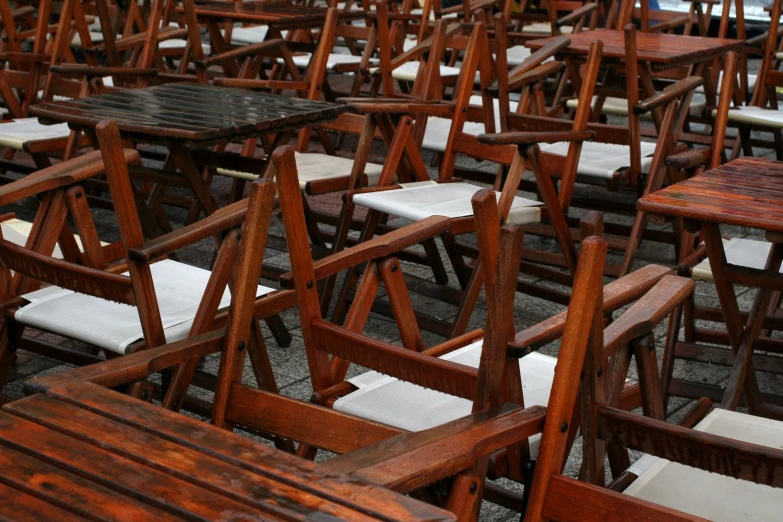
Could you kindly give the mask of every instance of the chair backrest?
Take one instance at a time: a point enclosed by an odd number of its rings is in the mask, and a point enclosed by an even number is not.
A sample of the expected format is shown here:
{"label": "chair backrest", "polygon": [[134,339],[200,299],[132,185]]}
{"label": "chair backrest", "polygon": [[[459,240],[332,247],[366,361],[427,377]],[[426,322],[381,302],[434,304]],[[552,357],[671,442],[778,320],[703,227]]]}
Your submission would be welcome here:
{"label": "chair backrest", "polygon": [[783,72],[777,71],[774,66],[776,59],[776,53],[778,48],[779,28],[783,5],[783,0],[774,0],[771,7],[770,16],[770,23],[766,39],[763,46],[763,57],[759,71],[755,90],[750,104],[755,106],[777,108],[777,96],[776,89],[783,86]]}

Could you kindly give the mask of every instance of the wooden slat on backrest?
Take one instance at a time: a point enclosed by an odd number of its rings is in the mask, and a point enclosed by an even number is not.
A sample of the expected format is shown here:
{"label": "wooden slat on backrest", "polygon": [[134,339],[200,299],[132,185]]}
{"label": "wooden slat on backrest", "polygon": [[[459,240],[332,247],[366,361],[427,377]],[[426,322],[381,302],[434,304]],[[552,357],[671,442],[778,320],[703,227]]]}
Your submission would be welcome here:
{"label": "wooden slat on backrest", "polygon": [[134,305],[136,303],[130,279],[124,276],[96,270],[36,253],[5,240],[0,240],[0,266],[29,277],[36,280],[78,292],[126,304]]}

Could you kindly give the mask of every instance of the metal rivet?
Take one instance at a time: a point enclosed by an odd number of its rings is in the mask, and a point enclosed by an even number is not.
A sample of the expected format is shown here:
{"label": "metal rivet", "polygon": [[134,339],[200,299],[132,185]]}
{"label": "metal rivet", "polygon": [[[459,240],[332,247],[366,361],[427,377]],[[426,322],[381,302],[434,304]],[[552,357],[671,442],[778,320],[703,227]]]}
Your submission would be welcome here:
{"label": "metal rivet", "polygon": [[313,288],[313,282],[314,281],[310,280],[308,282],[307,280],[306,287],[309,289]]}
{"label": "metal rivet", "polygon": [[240,341],[239,346],[238,344],[238,349],[241,353],[244,350],[245,346],[245,345],[244,341]]}
{"label": "metal rivet", "polygon": [[465,113],[467,112],[467,108],[462,108],[462,111],[460,112]]}
{"label": "metal rivet", "polygon": [[148,394],[145,390],[141,395],[141,399],[145,401],[148,399]]}
{"label": "metal rivet", "polygon": [[471,495],[475,494],[477,491],[478,487],[477,483],[473,482],[475,483],[471,483],[470,490],[469,490]]}
{"label": "metal rivet", "polygon": [[76,194],[76,198],[79,199],[82,197],[82,193],[81,192],[77,192]]}
{"label": "metal rivet", "polygon": [[406,119],[406,123],[407,125],[411,125],[411,123],[412,123],[410,119]]}
{"label": "metal rivet", "polygon": [[597,375],[599,378],[602,377],[603,373],[603,369],[601,368],[599,368],[597,372]]}
{"label": "metal rivet", "polygon": [[561,433],[565,433],[568,429],[568,424],[567,422],[563,422],[561,426]]}
{"label": "metal rivet", "polygon": [[398,265],[394,264],[396,265],[392,265],[391,270],[392,272],[396,272],[398,269]]}

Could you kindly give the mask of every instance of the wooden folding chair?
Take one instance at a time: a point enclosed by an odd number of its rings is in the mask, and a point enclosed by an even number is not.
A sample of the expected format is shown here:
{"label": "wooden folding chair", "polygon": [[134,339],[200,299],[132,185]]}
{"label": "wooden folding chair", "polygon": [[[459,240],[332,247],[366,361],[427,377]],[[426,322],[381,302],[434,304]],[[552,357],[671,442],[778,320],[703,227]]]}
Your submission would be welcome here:
{"label": "wooden folding chair", "polygon": [[[445,505],[464,519],[475,517],[488,465],[496,472],[522,478],[521,444],[538,433],[543,409],[535,406],[524,409],[516,359],[524,355],[523,368],[532,363],[531,384],[538,387],[536,355],[528,355],[533,348],[559,338],[565,330],[564,347],[586,342],[595,319],[584,309],[599,301],[602,258],[597,249],[599,239],[586,242],[587,262],[580,266],[579,281],[593,280],[594,285],[577,284],[572,309],[516,335],[515,341],[509,344],[512,334],[513,282],[517,273],[521,242],[519,230],[507,225],[501,231],[494,196],[489,190],[475,198],[477,213],[487,226],[479,227],[488,248],[482,249],[490,318],[484,341],[467,347],[481,358],[472,362],[449,358],[484,334],[480,331],[423,352],[409,320],[410,311],[398,261],[391,256],[395,251],[448,227],[448,218],[433,218],[313,263],[306,234],[293,151],[289,148],[275,152],[279,194],[289,241],[293,271],[290,277],[297,295],[314,389],[328,385],[334,376],[342,376],[349,360],[410,383],[453,396],[461,404],[448,412],[445,424],[409,435],[401,428],[245,386],[239,380],[251,323],[252,299],[248,290],[234,296],[226,330],[129,355],[123,358],[34,381],[35,389],[44,389],[78,379],[109,386],[145,378],[153,371],[180,363],[215,343],[223,347],[212,422],[225,427],[240,425],[301,442],[298,452],[311,457],[317,447],[346,455],[323,464],[329,469],[344,470],[404,493],[417,490],[457,474]],[[351,325],[342,327],[321,320],[316,281],[347,265],[369,261],[366,276],[351,313]],[[382,282],[392,298],[405,339],[404,348],[377,341],[361,333],[372,300]],[[603,293],[607,314],[646,294],[668,271],[660,267],[648,267],[620,284],[607,287]],[[664,308],[659,311],[655,300],[637,305],[650,313],[627,319],[615,328],[626,336],[647,333],[671,308],[666,298]],[[347,394],[342,385],[323,388],[325,399]],[[500,465],[484,458],[501,450]],[[261,264],[244,275],[255,282]],[[549,395],[545,392],[538,398],[529,397],[535,403]]]}
{"label": "wooden folding chair", "polygon": [[[243,201],[224,208],[205,220],[145,243],[135,201],[141,197],[128,176],[126,163],[139,163],[138,152],[121,149],[116,123],[102,123],[98,128],[101,150],[31,175],[17,182],[2,187],[3,203],[38,194],[43,194],[43,202],[26,245],[21,247],[3,239],[0,245],[0,264],[3,268],[4,313],[6,317],[4,342],[0,349],[0,376],[3,383],[18,348],[56,356],[58,352],[52,343],[23,336],[26,326],[50,332],[87,343],[96,348],[89,354],[66,349],[58,351],[63,360],[79,365],[103,360],[96,355],[99,348],[109,358],[142,350],[210,330],[220,323],[219,309],[228,305],[230,295],[225,289],[239,269],[235,257],[244,237],[239,228],[249,213],[254,215],[265,236],[271,210],[271,185],[264,190],[263,200]],[[92,220],[84,187],[91,178],[105,169],[122,239],[121,249],[126,264],[109,267]],[[168,255],[184,246],[211,237],[215,238],[219,249],[212,272],[169,259]],[[261,313],[270,301],[286,308],[291,306],[290,299],[280,301],[272,289],[253,284]],[[175,379],[165,403],[169,405],[180,402],[190,380]],[[257,364],[265,351],[257,331],[251,347]],[[81,252],[67,224],[69,215],[76,225]],[[64,254],[63,259],[51,257],[57,242]],[[274,381],[267,379],[264,385],[274,389]],[[51,285],[39,290],[42,282]]]}
{"label": "wooden folding chair", "polygon": [[[644,417],[617,409],[611,402],[611,393],[602,379],[608,369],[627,368],[628,357],[616,357],[625,349],[609,334],[615,323],[604,331],[594,327],[588,345],[573,354],[571,378],[561,389],[558,402],[550,402],[526,514],[525,521],[552,520],[564,521],[645,519],[650,520],[756,520],[776,517],[782,495],[780,478],[783,467],[783,454],[777,442],[783,429],[783,423],[719,409],[709,412],[710,401],[701,399],[686,416],[684,423],[696,428],[672,425],[663,421],[663,403],[658,392],[651,395],[652,401],[644,404],[646,412],[655,412]],[[583,444],[582,481],[563,476],[561,471],[568,455],[567,423],[576,414],[580,415]],[[611,445],[642,452],[646,454],[605,489],[604,449]],[[657,385],[658,373],[655,357],[646,356],[648,365],[639,367],[641,382],[654,391]],[[637,349],[637,362],[645,359],[642,351],[651,352],[645,345]]]}

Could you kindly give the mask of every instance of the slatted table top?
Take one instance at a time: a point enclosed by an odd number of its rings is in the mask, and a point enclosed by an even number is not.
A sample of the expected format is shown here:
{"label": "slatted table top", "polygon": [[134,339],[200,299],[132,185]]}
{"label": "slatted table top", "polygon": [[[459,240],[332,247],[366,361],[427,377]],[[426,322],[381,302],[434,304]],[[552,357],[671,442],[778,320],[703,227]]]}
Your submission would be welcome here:
{"label": "slatted table top", "polygon": [[783,210],[783,162],[758,158],[747,157],[738,159],[644,197],[638,201],[638,209],[654,213],[691,219],[697,221],[748,227],[775,232],[783,232],[783,220],[780,215]]}
{"label": "slatted table top", "polygon": [[[700,62],[705,62],[728,52],[741,50],[744,45],[742,41],[737,40],[666,34],[637,32],[636,36],[638,61],[650,63],[655,70],[663,69]],[[604,41],[602,57],[615,60],[625,60],[625,40],[623,31],[602,29],[597,29],[568,35],[571,44],[562,52],[579,56],[587,56],[591,42],[598,40]],[[533,49],[540,49],[559,36],[528,41],[525,45]]]}
{"label": "slatted table top", "polygon": [[243,1],[197,0],[195,4],[196,15],[201,18],[207,18],[251,22],[262,24],[303,24],[324,22],[326,14],[326,9],[314,7],[297,6],[286,3],[276,3],[265,0],[257,1]]}
{"label": "slatted table top", "polygon": [[54,520],[61,522],[86,519],[109,520],[336,520],[393,520],[428,521],[455,520],[451,513],[361,480],[319,470],[318,465],[266,445],[93,384],[75,383],[5,405],[0,412],[0,499],[0,518],[7,520]]}
{"label": "slatted table top", "polygon": [[40,104],[31,108],[31,112],[44,123],[68,122],[73,127],[94,128],[101,120],[116,120],[122,132],[143,136],[203,141],[253,134],[276,133],[284,129],[314,125],[335,119],[347,107],[325,102],[279,96],[265,93],[193,83],[172,83],[140,89],[130,89],[78,99]]}

